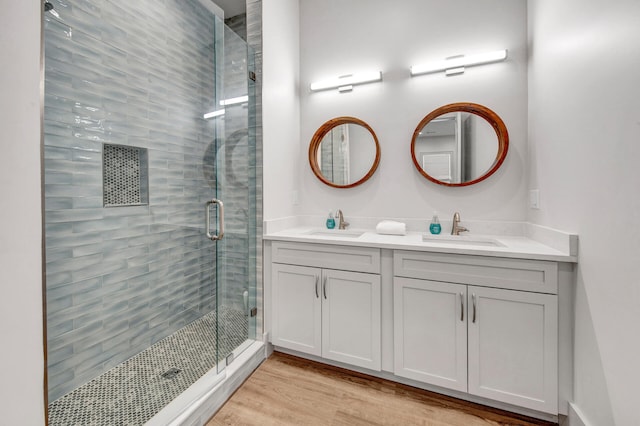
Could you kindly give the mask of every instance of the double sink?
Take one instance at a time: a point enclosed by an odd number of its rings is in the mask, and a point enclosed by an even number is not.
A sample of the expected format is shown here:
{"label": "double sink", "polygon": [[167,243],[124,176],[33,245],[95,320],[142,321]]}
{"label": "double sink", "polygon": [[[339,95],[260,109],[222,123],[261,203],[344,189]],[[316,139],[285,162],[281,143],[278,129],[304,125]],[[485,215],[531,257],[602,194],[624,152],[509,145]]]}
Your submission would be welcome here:
{"label": "double sink", "polygon": [[[440,235],[422,234],[422,241],[426,244],[453,246],[465,246],[488,247],[505,247],[505,245],[493,238],[484,236],[462,235],[457,236],[453,235]],[[309,231],[306,235],[312,236],[356,239],[368,232],[357,230],[336,230],[322,229]]]}

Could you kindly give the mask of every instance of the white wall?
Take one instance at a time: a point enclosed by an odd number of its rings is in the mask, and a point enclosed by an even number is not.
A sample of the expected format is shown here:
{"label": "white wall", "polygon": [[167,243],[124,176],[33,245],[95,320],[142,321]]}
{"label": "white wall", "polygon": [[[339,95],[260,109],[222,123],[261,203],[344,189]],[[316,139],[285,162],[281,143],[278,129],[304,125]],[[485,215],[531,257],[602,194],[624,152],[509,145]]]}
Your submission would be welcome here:
{"label": "white wall", "polygon": [[589,424],[628,426],[640,424],[638,385],[640,381],[640,261],[640,76],[640,2],[633,0],[608,1],[604,0],[534,0],[529,3],[531,51],[529,95],[530,179],[531,188],[539,188],[541,210],[529,212],[529,218],[536,223],[578,233],[580,240],[575,317],[575,404]]}
{"label": "white wall", "polygon": [[[301,0],[300,46],[301,80],[301,133],[297,157],[301,203],[296,213],[325,216],[329,209],[341,208],[347,217],[374,216],[424,218],[426,225],[435,209],[447,220],[457,209],[465,220],[524,220],[526,216],[527,94],[526,2],[522,0],[484,0],[480,2],[464,0],[350,0]],[[447,188],[429,182],[418,173],[411,160],[410,147],[412,134],[422,118],[436,108],[452,102],[473,102],[485,105],[500,115],[507,125],[511,139],[510,151],[503,167],[486,181],[469,188]],[[380,140],[382,154],[379,169],[369,182],[352,189],[335,189],[322,184],[311,172],[307,158],[308,145],[316,129],[329,119],[345,115],[360,118],[371,126]],[[506,62],[468,69],[464,75],[446,77],[441,73],[410,78],[409,65],[460,54],[509,48],[509,57]],[[350,94],[331,91],[310,93],[307,88],[311,82],[361,70],[379,70],[383,72],[383,83],[356,86]]]}
{"label": "white wall", "polygon": [[292,165],[298,161],[299,151],[300,120],[299,111],[299,11],[298,0],[263,0],[263,150],[264,172],[263,180],[264,190],[264,220],[293,216],[293,205],[292,194],[297,185],[296,169]]}
{"label": "white wall", "polygon": [[2,289],[0,300],[0,337],[2,344],[0,363],[4,368],[0,382],[0,399],[2,408],[0,423],[8,425],[44,425],[44,365],[42,323],[41,221],[40,176],[40,97],[39,87],[40,75],[40,1],[16,2],[2,1],[3,16],[7,17],[0,28],[0,55],[2,62],[0,73],[0,193],[2,204],[0,211],[0,282]]}

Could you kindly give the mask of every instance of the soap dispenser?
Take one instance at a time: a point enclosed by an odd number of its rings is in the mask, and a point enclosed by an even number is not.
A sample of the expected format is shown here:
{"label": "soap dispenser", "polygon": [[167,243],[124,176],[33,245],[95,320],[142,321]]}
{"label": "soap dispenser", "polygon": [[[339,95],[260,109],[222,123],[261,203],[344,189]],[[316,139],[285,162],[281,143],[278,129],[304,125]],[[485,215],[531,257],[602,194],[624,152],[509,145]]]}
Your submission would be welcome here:
{"label": "soap dispenser", "polygon": [[434,212],[432,219],[432,220],[429,227],[430,233],[436,235],[441,233],[441,225],[438,218],[437,213],[438,212]]}
{"label": "soap dispenser", "polygon": [[334,229],[335,227],[335,220],[333,216],[333,214],[330,210],[328,217],[326,221],[326,227],[329,229]]}

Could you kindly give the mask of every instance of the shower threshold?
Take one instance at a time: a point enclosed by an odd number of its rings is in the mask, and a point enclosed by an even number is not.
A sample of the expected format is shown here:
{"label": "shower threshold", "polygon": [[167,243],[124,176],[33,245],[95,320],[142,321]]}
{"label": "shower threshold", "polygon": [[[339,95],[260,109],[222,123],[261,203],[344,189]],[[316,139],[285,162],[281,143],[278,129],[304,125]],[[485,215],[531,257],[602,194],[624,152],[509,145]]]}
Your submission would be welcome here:
{"label": "shower threshold", "polygon": [[[215,355],[216,351],[215,324],[215,313],[211,312],[156,343],[147,349],[53,402],[48,406],[49,426],[89,425],[101,426],[126,425],[143,425],[204,375],[215,376]],[[239,346],[244,345],[247,340],[247,316],[241,311],[224,308],[220,310],[219,321],[224,321],[220,341],[220,354],[226,355]]]}

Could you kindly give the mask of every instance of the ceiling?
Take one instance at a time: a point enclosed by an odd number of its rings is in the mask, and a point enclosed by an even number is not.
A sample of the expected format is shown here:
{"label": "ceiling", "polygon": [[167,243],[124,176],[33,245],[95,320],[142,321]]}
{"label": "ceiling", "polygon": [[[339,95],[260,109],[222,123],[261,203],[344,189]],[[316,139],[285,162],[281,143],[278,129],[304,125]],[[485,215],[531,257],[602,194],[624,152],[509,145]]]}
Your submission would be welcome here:
{"label": "ceiling", "polygon": [[213,0],[213,2],[224,10],[225,15],[225,19],[241,14],[246,13],[246,0]]}

